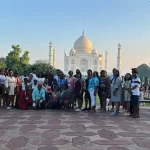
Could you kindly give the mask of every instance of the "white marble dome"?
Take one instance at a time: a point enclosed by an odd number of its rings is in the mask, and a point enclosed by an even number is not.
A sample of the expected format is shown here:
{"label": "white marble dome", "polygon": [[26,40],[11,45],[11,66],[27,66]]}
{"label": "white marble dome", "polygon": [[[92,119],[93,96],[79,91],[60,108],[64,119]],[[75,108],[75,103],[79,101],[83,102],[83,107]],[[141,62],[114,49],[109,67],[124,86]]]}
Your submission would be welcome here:
{"label": "white marble dome", "polygon": [[93,49],[92,52],[94,54],[98,54],[98,50],[97,49]]}
{"label": "white marble dome", "polygon": [[92,49],[92,44],[90,40],[84,35],[84,34],[83,32],[82,36],[77,39],[74,44],[74,49],[75,47],[76,52],[79,51],[86,51],[87,53],[91,53]]}
{"label": "white marble dome", "polygon": [[75,54],[76,52],[76,51],[73,47],[70,51],[70,54]]}

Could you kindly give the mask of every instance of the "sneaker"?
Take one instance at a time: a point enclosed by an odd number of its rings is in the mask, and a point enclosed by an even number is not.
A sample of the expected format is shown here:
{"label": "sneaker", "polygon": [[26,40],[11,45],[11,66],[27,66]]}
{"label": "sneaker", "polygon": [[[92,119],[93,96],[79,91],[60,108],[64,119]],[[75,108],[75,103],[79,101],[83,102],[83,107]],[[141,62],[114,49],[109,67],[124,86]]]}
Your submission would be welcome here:
{"label": "sneaker", "polygon": [[125,112],[124,115],[125,116],[129,116],[129,113]]}
{"label": "sneaker", "polygon": [[9,110],[13,107],[7,107],[8,111]]}
{"label": "sneaker", "polygon": [[74,111],[79,112],[83,111],[82,110],[78,108]]}
{"label": "sneaker", "polygon": [[116,112],[112,112],[111,116],[117,116],[118,114]]}
{"label": "sneaker", "polygon": [[114,108],[113,107],[110,111],[110,112],[114,112]]}
{"label": "sneaker", "polygon": [[83,111],[87,111],[89,109],[85,108],[83,109],[81,110]]}

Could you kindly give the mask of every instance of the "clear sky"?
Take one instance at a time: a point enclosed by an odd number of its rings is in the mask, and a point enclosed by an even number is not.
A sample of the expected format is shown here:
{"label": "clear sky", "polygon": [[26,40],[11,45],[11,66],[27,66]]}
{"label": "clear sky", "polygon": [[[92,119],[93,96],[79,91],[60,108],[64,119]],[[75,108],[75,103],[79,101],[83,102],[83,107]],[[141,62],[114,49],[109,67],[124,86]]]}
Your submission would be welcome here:
{"label": "clear sky", "polygon": [[104,53],[107,50],[109,54],[109,70],[116,66],[117,48],[118,43],[121,43],[123,50],[123,72],[130,71],[130,67],[135,67],[141,63],[145,63],[149,64],[150,60],[150,4],[149,0],[0,0],[0,56],[6,56],[11,49],[11,45],[15,45],[19,44],[23,50],[28,50],[30,53],[31,63],[38,59],[43,60],[48,60],[49,48],[49,43],[52,39],[56,50],[57,67],[63,70],[63,63],[64,49],[68,52],[72,48],[75,41],[82,34],[83,28],[86,36],[91,40],[93,47]]}

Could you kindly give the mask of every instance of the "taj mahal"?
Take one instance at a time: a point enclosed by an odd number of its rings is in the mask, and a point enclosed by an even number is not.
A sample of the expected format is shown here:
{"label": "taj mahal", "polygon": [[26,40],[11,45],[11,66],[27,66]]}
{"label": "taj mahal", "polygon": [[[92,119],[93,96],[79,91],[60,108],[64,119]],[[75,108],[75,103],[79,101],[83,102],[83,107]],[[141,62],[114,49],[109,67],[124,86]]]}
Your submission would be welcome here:
{"label": "taj mahal", "polygon": [[[97,49],[93,49],[92,42],[85,36],[84,31],[83,31],[82,35],[76,40],[73,47],[70,51],[68,55],[64,52],[64,73],[67,74],[68,74],[69,70],[73,70],[71,71],[75,72],[77,68],[78,69],[83,73],[81,74],[87,74],[87,70],[90,69],[94,71],[100,72],[103,69],[107,71],[108,71],[108,52],[106,51],[104,57]],[[56,67],[56,58],[55,49],[53,48],[53,44],[54,43],[50,42],[49,47],[49,61],[51,66]],[[116,68],[121,72],[122,64],[122,47],[120,43],[118,45],[118,49],[117,64]]]}

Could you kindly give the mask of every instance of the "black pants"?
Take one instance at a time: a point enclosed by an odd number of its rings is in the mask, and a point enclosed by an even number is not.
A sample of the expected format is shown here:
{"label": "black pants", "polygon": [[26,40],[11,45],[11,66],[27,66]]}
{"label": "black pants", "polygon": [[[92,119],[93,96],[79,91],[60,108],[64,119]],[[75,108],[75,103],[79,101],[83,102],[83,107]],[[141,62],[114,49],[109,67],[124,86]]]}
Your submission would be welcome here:
{"label": "black pants", "polygon": [[98,92],[98,96],[100,100],[100,107],[103,108],[103,102],[102,101],[100,92]]}

